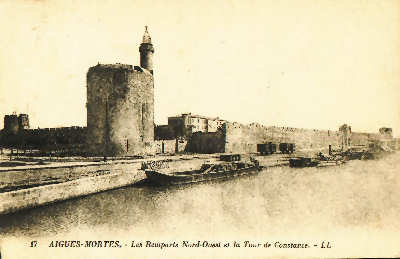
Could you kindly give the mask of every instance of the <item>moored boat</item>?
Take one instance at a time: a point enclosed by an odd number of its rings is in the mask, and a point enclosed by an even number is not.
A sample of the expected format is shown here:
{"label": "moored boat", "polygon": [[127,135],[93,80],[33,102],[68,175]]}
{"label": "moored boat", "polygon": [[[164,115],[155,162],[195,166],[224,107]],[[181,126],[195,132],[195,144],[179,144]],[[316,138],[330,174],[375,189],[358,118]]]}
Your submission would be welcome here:
{"label": "moored boat", "polygon": [[327,156],[324,155],[320,152],[317,156],[312,158],[308,157],[300,157],[290,158],[289,161],[289,166],[292,167],[296,168],[313,167],[322,167],[339,165],[345,163],[345,161],[342,156],[331,155]]}
{"label": "moored boat", "polygon": [[293,158],[290,158],[289,161],[289,166],[292,167],[296,168],[311,167],[315,167],[319,165],[320,162],[321,161],[310,158],[302,157],[297,157]]}
{"label": "moored boat", "polygon": [[204,163],[199,170],[192,170],[180,172],[168,172],[168,170],[156,169],[150,169],[144,170],[148,180],[153,183],[160,185],[172,185],[192,183],[221,179],[234,177],[242,175],[246,175],[258,173],[261,168],[257,160],[253,160],[249,163],[240,161],[229,161],[231,162],[225,160],[212,163]]}

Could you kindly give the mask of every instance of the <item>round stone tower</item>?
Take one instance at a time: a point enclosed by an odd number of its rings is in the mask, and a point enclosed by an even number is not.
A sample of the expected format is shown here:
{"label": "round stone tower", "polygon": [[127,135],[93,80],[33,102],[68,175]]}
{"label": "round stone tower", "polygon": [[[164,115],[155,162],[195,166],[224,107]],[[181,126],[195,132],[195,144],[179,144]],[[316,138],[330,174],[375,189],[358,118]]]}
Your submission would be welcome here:
{"label": "round stone tower", "polygon": [[90,68],[87,74],[87,135],[86,140],[88,154],[110,156],[153,154],[154,128],[154,81],[152,73],[152,57],[154,50],[151,40],[146,28],[142,43],[139,50],[141,54],[140,67],[126,64],[99,64]]}
{"label": "round stone tower", "polygon": [[152,148],[154,139],[154,91],[153,76],[149,71],[145,70],[140,67],[123,64],[100,64],[90,68],[87,74],[87,140],[89,154],[111,156],[153,154]]}
{"label": "round stone tower", "polygon": [[151,42],[151,38],[148,32],[147,27],[146,25],[145,27],[145,31],[143,36],[143,40],[139,48],[140,56],[140,66],[143,68],[149,70],[153,75],[153,56],[154,50],[153,46]]}

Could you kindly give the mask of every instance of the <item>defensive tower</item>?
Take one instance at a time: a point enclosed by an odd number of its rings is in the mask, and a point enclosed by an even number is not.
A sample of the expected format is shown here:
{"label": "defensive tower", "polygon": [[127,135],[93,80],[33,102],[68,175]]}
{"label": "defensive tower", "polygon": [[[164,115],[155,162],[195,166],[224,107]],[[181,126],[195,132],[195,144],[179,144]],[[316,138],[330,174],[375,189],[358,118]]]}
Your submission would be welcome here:
{"label": "defensive tower", "polygon": [[[145,70],[138,66],[116,63],[118,64],[99,64],[90,68],[87,74],[87,140],[88,150],[91,154],[95,154],[108,156],[125,155],[137,155],[153,153],[154,129],[154,85],[153,76],[147,62],[144,66]],[[142,52],[152,54],[153,48],[147,30],[143,39],[147,50],[151,45],[151,50]],[[141,57],[141,65],[143,60],[151,61],[151,56],[145,55],[145,58]]]}
{"label": "defensive tower", "polygon": [[4,131],[9,134],[13,134],[14,135],[18,133],[19,129],[18,117],[15,112],[11,115],[5,115],[4,118]]}

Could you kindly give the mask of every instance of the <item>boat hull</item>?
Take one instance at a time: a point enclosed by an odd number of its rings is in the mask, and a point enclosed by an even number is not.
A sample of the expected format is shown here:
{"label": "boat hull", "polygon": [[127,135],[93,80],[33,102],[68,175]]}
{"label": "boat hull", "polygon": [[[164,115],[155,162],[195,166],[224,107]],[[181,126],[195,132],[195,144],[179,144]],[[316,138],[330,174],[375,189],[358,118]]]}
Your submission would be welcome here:
{"label": "boat hull", "polygon": [[158,171],[152,170],[146,170],[145,172],[147,177],[150,182],[160,185],[173,185],[186,184],[200,182],[215,180],[220,179],[231,178],[243,175],[257,174],[260,170],[260,168],[255,166],[253,167],[245,168],[237,170],[227,171],[221,172],[217,172],[202,174],[192,174],[182,175],[166,174]]}
{"label": "boat hull", "polygon": [[289,159],[289,166],[295,168],[313,167],[314,167],[318,166],[319,162],[311,159],[312,158],[305,158],[302,157],[298,158],[293,158]]}

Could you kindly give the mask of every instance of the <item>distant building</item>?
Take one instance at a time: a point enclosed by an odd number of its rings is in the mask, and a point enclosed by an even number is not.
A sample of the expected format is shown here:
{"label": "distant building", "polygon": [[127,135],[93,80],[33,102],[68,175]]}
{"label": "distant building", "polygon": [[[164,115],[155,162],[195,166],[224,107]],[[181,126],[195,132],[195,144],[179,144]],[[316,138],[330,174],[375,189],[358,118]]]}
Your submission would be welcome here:
{"label": "distant building", "polygon": [[172,128],[177,136],[182,136],[187,137],[191,136],[194,132],[215,132],[227,121],[217,118],[219,117],[213,118],[207,117],[199,115],[195,115],[190,113],[187,113],[176,116],[168,117],[168,126]]}
{"label": "distant building", "polygon": [[20,130],[25,129],[23,130],[28,129],[30,128],[29,120],[29,118],[28,114],[21,114],[18,116],[18,120],[19,128]]}

